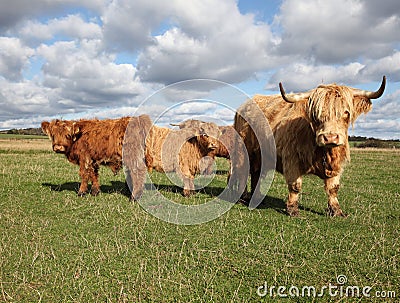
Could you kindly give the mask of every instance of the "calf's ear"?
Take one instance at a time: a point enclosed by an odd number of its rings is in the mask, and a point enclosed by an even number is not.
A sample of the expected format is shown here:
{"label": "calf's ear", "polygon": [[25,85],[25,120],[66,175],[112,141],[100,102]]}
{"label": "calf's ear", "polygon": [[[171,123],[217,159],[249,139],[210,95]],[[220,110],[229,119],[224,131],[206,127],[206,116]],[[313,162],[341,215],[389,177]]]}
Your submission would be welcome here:
{"label": "calf's ear", "polygon": [[48,135],[49,135],[49,127],[50,123],[46,121],[44,121],[41,123],[41,127],[44,133]]}
{"label": "calf's ear", "polygon": [[372,103],[369,98],[362,96],[355,96],[353,99],[353,115],[351,115],[351,121],[354,123],[358,116],[364,113],[364,114],[368,113],[371,109],[372,107]]}
{"label": "calf's ear", "polygon": [[73,137],[73,141],[74,141],[78,138],[76,136],[80,134],[81,132],[81,128],[79,124],[75,122],[72,125],[72,127],[71,132]]}

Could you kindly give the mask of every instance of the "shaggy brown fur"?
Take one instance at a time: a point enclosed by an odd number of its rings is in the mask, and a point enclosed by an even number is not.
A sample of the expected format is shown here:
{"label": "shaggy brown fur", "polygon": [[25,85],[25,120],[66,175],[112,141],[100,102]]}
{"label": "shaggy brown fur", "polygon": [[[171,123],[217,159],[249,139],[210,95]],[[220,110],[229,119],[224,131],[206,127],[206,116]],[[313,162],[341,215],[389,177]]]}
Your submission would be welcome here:
{"label": "shaggy brown fur", "polygon": [[[289,194],[287,202],[287,212],[293,216],[298,215],[298,201],[302,183],[302,176],[306,174],[315,174],[325,181],[325,190],[328,196],[328,213],[333,216],[344,216],[337,199],[340,178],[345,164],[350,160],[350,155],[347,135],[349,124],[354,122],[361,113],[367,113],[371,108],[372,103],[367,97],[357,94],[356,90],[348,87],[332,84],[320,86],[313,90],[300,96],[296,103],[286,103],[281,95],[265,96],[257,95],[243,104],[237,111],[235,118],[234,127],[242,137],[247,148],[250,161],[251,187],[251,194],[260,194],[255,192],[259,179],[266,172],[261,172],[261,161],[260,144],[248,122],[250,120],[257,121],[253,116],[260,108],[267,119],[272,130],[276,146],[276,170],[284,175],[288,186]],[[383,80],[381,87],[383,93],[385,83]],[[238,182],[246,182],[247,177],[242,179]]]}
{"label": "shaggy brown fur", "polygon": [[[209,156],[213,158],[216,156],[221,157],[228,159],[230,158],[229,150],[232,151],[234,146],[233,139],[233,134],[237,134],[236,133],[232,126],[218,126],[219,130],[220,130],[221,134],[219,138],[220,144],[217,148],[210,152]],[[207,122],[193,119],[190,119],[178,124],[170,124],[173,126],[177,126],[181,129],[186,128],[196,128],[201,127],[202,124]]]}
{"label": "shaggy brown fur", "polygon": [[[207,175],[211,174],[215,157],[220,157],[230,159],[230,153],[234,150],[235,146],[235,139],[237,136],[237,134],[233,127],[234,126],[218,126],[221,133],[219,140],[219,146],[208,154],[208,157],[210,157],[210,161],[206,161],[204,171],[201,172]],[[199,127],[204,121],[197,120],[193,119],[189,119],[179,124],[170,124],[173,126],[178,126],[180,129],[187,128]]]}
{"label": "shaggy brown fur", "polygon": [[[78,195],[82,196],[86,194],[88,190],[88,181],[92,182],[91,194],[96,195],[100,192],[99,175],[99,169],[100,165],[109,166],[115,175],[122,166],[122,153],[124,144],[124,149],[128,175],[130,178],[132,192],[131,199],[135,200],[139,199],[143,191],[145,178],[146,168],[144,158],[144,147],[146,135],[152,124],[148,115],[144,115],[137,117],[128,117],[112,120],[84,120],[72,121],[54,120],[50,122],[44,121],[41,125],[43,130],[49,137],[52,141],[53,151],[65,154],[69,161],[80,166],[80,172],[81,182]],[[125,131],[127,135],[124,142]]]}
{"label": "shaggy brown fur", "polygon": [[219,144],[218,139],[220,134],[217,126],[213,123],[203,123],[200,127],[188,128],[176,130],[154,126],[151,129],[149,135],[146,139],[146,151],[145,155],[147,167],[150,171],[154,169],[161,172],[175,172],[183,179],[184,185],[183,195],[188,196],[194,193],[194,184],[193,182],[194,176],[200,172],[200,163],[203,157],[207,156],[211,151],[217,148]]}

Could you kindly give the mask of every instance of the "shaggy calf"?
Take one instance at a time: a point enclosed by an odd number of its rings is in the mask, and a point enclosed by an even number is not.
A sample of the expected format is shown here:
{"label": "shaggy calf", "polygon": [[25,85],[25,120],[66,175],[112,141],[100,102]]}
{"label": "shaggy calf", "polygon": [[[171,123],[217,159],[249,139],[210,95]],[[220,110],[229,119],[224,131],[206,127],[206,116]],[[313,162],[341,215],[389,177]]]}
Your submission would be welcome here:
{"label": "shaggy calf", "polygon": [[219,143],[218,139],[221,134],[217,125],[213,123],[203,123],[200,127],[188,128],[177,130],[154,126],[151,128],[149,134],[146,139],[146,150],[145,154],[146,162],[149,172],[153,169],[160,172],[175,172],[183,179],[184,185],[183,195],[188,196],[194,193],[194,185],[193,180],[195,175],[201,172],[200,167],[202,159],[218,147]]}
{"label": "shaggy calf", "polygon": [[[229,160],[231,158],[231,154],[235,147],[238,134],[236,133],[235,129],[231,126],[218,126],[220,131],[219,144],[217,148],[211,151],[207,156],[211,158],[208,162],[206,160],[204,169],[201,173],[207,174],[211,174],[215,157],[220,157],[225,158]],[[205,122],[198,120],[190,119],[178,124],[170,124],[173,126],[177,126],[181,129],[186,128],[196,127],[200,127]]]}
{"label": "shaggy calf", "polygon": [[[299,214],[298,205],[299,195],[302,185],[302,176],[306,174],[314,174],[324,180],[326,192],[328,196],[328,214],[332,216],[344,216],[337,199],[340,178],[344,165],[350,158],[348,139],[348,128],[357,118],[360,114],[369,112],[372,105],[371,100],[379,98],[384,92],[386,80],[384,76],[380,88],[375,92],[371,92],[334,84],[322,85],[306,93],[290,94],[285,93],[282,84],[280,84],[281,95],[267,96],[257,95],[240,106],[235,116],[234,128],[241,135],[246,146],[250,162],[251,188],[251,195],[259,196],[259,178],[265,176],[266,172],[261,167],[264,160],[261,156],[260,137],[266,138],[272,134],[265,128],[258,132],[258,139],[255,133],[257,128],[266,119],[269,123],[276,146],[276,170],[284,175],[289,191],[286,208],[289,215],[294,216]],[[246,184],[247,180],[247,172],[238,177],[239,183]],[[265,117],[260,119],[258,112]]]}
{"label": "shaggy calf", "polygon": [[[148,132],[151,127],[152,123],[148,115],[142,115],[138,117],[126,117],[118,119],[100,120],[85,120],[71,121],[63,120],[43,121],[41,125],[44,132],[48,135],[52,142],[52,147],[54,152],[64,154],[71,163],[79,165],[80,169],[79,172],[81,179],[78,195],[83,197],[88,191],[88,182],[91,181],[92,185],[90,193],[95,196],[100,192],[99,175],[99,169],[100,165],[109,166],[115,175],[122,166],[122,151],[124,145],[124,157],[126,160],[128,177],[132,183],[132,189],[131,199],[135,200],[139,199],[143,191],[144,187],[146,168],[144,157],[145,139]],[[124,141],[125,132],[127,134]]]}
{"label": "shaggy calf", "polygon": [[[218,147],[210,152],[209,156],[213,158],[216,156],[225,158],[230,159],[230,151],[232,152],[235,146],[234,137],[235,139],[236,132],[232,126],[218,126],[221,133],[219,139],[220,143]],[[201,127],[202,124],[207,122],[193,119],[190,119],[178,124],[169,124],[172,126],[177,126],[181,129],[186,128]]]}

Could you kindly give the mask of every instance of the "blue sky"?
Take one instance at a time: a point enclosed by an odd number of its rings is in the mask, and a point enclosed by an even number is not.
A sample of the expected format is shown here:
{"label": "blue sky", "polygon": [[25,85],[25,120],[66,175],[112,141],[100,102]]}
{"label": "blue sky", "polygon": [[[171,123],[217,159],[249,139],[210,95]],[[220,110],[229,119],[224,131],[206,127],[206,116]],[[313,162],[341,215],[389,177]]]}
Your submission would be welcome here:
{"label": "blue sky", "polygon": [[[207,79],[220,81],[236,87],[247,95],[277,93],[278,83],[282,81],[287,91],[307,91],[322,83],[338,83],[369,90],[376,90],[384,74],[388,77],[388,84],[384,96],[374,102],[373,110],[367,115],[359,118],[350,134],[386,138],[400,138],[400,85],[400,3],[396,0],[325,0],[240,1],[230,0],[172,0],[167,2],[159,0],[85,0],[47,1],[14,0],[0,10],[0,129],[38,127],[41,121],[55,118],[116,117],[133,114],[139,109],[154,116],[164,111],[171,102],[161,102],[144,106],[142,102],[156,91],[176,82],[192,79]],[[233,111],[203,105],[173,111],[163,119],[185,119],[191,116],[207,115],[211,118],[222,118],[228,122],[233,119]],[[212,92],[204,92],[199,87],[197,91],[183,91],[172,94],[180,101],[180,96],[213,96]],[[230,108],[236,109],[242,101],[227,96],[225,103]]]}

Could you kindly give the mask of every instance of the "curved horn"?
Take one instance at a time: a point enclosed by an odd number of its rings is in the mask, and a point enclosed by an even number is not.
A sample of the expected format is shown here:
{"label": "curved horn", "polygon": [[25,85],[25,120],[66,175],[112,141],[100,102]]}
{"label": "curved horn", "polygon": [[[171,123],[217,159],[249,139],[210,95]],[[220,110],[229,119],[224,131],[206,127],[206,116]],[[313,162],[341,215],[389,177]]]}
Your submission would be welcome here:
{"label": "curved horn", "polygon": [[310,93],[300,93],[287,95],[284,90],[282,83],[280,81],[279,86],[281,95],[284,100],[289,103],[293,103],[306,99],[308,99],[310,95]]}
{"label": "curved horn", "polygon": [[376,99],[382,96],[384,92],[386,84],[386,76],[383,76],[382,82],[379,89],[377,91],[373,92],[364,90],[356,91],[355,96],[364,96],[370,99]]}

